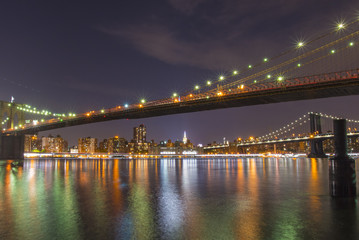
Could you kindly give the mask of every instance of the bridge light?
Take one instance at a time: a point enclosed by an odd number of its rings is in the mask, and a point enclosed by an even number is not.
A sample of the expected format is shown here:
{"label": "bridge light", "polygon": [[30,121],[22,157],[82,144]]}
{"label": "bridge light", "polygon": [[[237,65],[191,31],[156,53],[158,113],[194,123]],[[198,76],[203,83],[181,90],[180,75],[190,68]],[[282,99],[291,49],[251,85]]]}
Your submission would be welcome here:
{"label": "bridge light", "polygon": [[141,104],[139,104],[139,107],[142,108],[144,106]]}
{"label": "bridge light", "polygon": [[222,96],[223,95],[223,91],[222,93],[221,91],[217,93],[218,96]]}
{"label": "bridge light", "polygon": [[141,99],[141,103],[145,104],[144,103],[147,101],[145,99]]}
{"label": "bridge light", "polygon": [[193,94],[190,94],[189,97],[193,97]]}
{"label": "bridge light", "polygon": [[331,50],[331,53],[334,54],[336,52],[333,48],[333,50]]}
{"label": "bridge light", "polygon": [[301,67],[301,63],[299,63],[298,62],[297,67]]}
{"label": "bridge light", "polygon": [[233,75],[237,75],[238,73],[237,69],[236,71],[235,69],[233,72]]}
{"label": "bridge light", "polygon": [[252,65],[248,65],[248,68],[251,69],[252,67]]}
{"label": "bridge light", "polygon": [[277,79],[278,81],[282,81],[283,79],[282,75],[281,77],[280,75]]}
{"label": "bridge light", "polygon": [[270,79],[271,77],[270,73],[269,75],[268,73],[267,78]]}
{"label": "bridge light", "polygon": [[179,95],[177,93],[173,93],[173,97],[177,97]]}
{"label": "bridge light", "polygon": [[103,109],[102,108],[101,113],[104,113],[106,111]]}
{"label": "bridge light", "polygon": [[301,41],[297,43],[297,48],[300,48],[304,46],[305,45],[304,42]]}
{"label": "bridge light", "polygon": [[209,86],[211,85],[211,81],[209,79],[207,82],[208,87]]}
{"label": "bridge light", "polygon": [[129,108],[127,107],[130,105],[126,104],[124,106],[125,108]]}
{"label": "bridge light", "polygon": [[257,83],[257,80],[254,80],[254,83]]}
{"label": "bridge light", "polygon": [[198,90],[200,88],[199,85],[196,85],[195,88],[195,90]]}
{"label": "bridge light", "polygon": [[263,61],[266,62],[268,61],[268,58],[264,58]]}
{"label": "bridge light", "polygon": [[350,42],[349,45],[350,46],[354,46],[354,42]]}
{"label": "bridge light", "polygon": [[244,84],[241,84],[240,87],[241,90],[245,89],[244,88]]}
{"label": "bridge light", "polygon": [[345,28],[345,27],[344,23],[338,23],[337,25],[337,29],[340,30]]}
{"label": "bridge light", "polygon": [[219,78],[219,80],[224,80],[224,76],[222,74]]}

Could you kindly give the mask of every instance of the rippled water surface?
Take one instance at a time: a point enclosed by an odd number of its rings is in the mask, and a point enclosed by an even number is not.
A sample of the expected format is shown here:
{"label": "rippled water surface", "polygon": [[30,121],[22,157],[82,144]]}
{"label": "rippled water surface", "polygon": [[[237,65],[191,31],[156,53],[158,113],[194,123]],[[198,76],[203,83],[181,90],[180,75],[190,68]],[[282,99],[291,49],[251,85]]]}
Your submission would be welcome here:
{"label": "rippled water surface", "polygon": [[9,161],[0,161],[0,239],[359,239],[359,213],[355,201],[337,201],[329,197],[327,160],[322,159],[288,158],[244,158],[240,159],[207,159],[109,160],[25,160],[24,167],[12,168]]}

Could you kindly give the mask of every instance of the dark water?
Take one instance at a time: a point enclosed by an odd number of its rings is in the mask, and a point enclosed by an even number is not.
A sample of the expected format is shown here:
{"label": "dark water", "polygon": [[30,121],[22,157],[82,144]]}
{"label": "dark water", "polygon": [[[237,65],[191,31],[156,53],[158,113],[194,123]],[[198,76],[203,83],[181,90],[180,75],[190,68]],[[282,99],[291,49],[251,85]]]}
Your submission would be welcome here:
{"label": "dark water", "polygon": [[26,160],[22,168],[11,168],[10,161],[0,162],[0,239],[359,239],[359,214],[356,202],[334,200],[329,197],[327,160],[317,159],[273,159],[241,159],[111,160]]}

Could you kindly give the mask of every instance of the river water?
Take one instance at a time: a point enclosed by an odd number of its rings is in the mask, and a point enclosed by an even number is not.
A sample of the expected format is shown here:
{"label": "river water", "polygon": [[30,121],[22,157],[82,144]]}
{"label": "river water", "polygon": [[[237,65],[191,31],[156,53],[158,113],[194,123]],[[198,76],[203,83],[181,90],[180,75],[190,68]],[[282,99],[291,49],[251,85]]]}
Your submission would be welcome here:
{"label": "river water", "polygon": [[288,158],[232,158],[228,159],[187,159],[127,160],[117,159],[75,160],[57,159],[25,160],[23,167],[12,168],[9,161],[0,161],[0,239],[359,239],[359,212],[356,201],[336,200],[329,197],[328,166],[326,159]]}

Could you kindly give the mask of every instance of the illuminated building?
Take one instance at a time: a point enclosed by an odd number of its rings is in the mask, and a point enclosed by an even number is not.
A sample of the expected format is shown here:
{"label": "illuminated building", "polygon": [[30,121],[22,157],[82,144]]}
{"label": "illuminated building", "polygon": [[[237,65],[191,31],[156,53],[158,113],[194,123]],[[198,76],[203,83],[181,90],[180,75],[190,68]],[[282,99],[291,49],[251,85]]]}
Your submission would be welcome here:
{"label": "illuminated building", "polygon": [[92,153],[96,152],[97,148],[97,138],[85,137],[87,138],[79,138],[78,141],[78,149],[79,153]]}
{"label": "illuminated building", "polygon": [[127,153],[128,151],[127,142],[125,138],[119,138],[118,136],[114,136],[116,137],[110,138],[108,140],[108,152],[111,153]]}
{"label": "illuminated building", "polygon": [[108,139],[105,139],[99,143],[99,152],[108,152]]}
{"label": "illuminated building", "polygon": [[134,127],[133,138],[134,142],[137,143],[145,143],[146,141],[146,127],[142,124],[138,127]]}
{"label": "illuminated building", "polygon": [[66,152],[68,146],[67,141],[66,141],[59,135],[58,134],[55,138],[51,135],[47,136],[49,137],[43,137],[41,138],[42,144],[42,151],[49,153],[55,153]]}
{"label": "illuminated building", "polygon": [[187,142],[186,131],[184,131],[183,143],[186,144],[187,144]]}
{"label": "illuminated building", "polygon": [[41,140],[39,140],[37,135],[25,135],[24,146],[24,152],[36,152],[41,151],[42,147],[42,143]]}
{"label": "illuminated building", "polygon": [[146,128],[142,123],[139,127],[135,127],[133,133],[133,140],[129,144],[129,148],[130,152],[137,153],[147,153],[148,151],[149,143],[147,143],[146,138]]}

